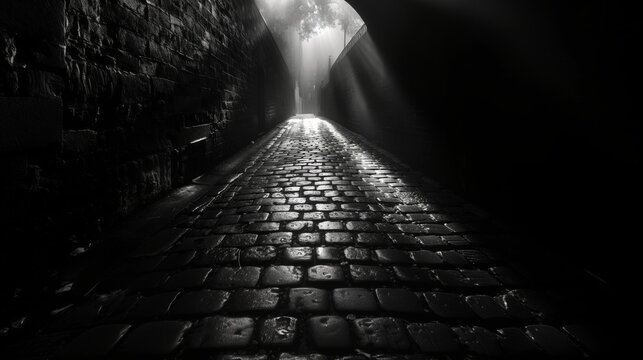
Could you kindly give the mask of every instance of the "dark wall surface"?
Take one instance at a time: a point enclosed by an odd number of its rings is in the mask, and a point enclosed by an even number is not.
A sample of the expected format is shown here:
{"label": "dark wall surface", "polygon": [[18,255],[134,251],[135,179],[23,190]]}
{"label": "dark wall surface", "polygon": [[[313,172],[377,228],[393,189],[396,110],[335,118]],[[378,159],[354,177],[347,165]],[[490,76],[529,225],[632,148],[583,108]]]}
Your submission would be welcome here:
{"label": "dark wall surface", "polygon": [[[63,252],[83,241],[78,236],[91,236],[171,189],[189,181],[203,172],[225,153],[246,144],[262,132],[288,117],[294,111],[293,84],[285,63],[253,0],[10,0],[0,2],[0,28],[15,39],[17,54],[12,69],[3,72],[16,72],[20,81],[17,95],[0,95],[1,158],[4,165],[1,183],[3,229],[24,241],[3,246],[3,259],[26,247],[44,244],[43,253],[50,247]],[[55,241],[66,241],[64,247]]]}
{"label": "dark wall surface", "polygon": [[630,74],[634,62],[631,49],[634,26],[627,9],[617,2],[581,1],[468,1],[451,2],[422,0],[390,1],[350,0],[366,22],[368,31],[332,69],[329,83],[323,91],[324,114],[371,139],[483,208],[501,217],[512,230],[540,248],[552,250],[609,278],[614,278],[620,270],[612,265],[620,260],[605,256],[606,240],[633,238],[632,230],[615,224],[637,221],[631,205],[639,198],[636,170],[639,166],[640,125],[633,114],[632,80]]}

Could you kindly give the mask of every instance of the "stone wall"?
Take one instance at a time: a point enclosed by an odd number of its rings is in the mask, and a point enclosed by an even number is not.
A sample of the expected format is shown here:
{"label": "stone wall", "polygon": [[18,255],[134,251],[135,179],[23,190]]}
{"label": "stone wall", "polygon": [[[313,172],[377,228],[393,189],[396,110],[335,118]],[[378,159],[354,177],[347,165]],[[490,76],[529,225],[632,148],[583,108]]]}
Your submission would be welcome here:
{"label": "stone wall", "polygon": [[0,97],[3,136],[0,155],[8,165],[2,181],[2,192],[7,215],[3,216],[18,233],[51,233],[58,237],[95,232],[167,191],[196,177],[227,152],[247,143],[259,134],[290,115],[294,109],[292,83],[287,68],[253,0],[10,0],[0,3],[0,27],[15,35],[17,51],[15,70],[20,76],[18,97]]}

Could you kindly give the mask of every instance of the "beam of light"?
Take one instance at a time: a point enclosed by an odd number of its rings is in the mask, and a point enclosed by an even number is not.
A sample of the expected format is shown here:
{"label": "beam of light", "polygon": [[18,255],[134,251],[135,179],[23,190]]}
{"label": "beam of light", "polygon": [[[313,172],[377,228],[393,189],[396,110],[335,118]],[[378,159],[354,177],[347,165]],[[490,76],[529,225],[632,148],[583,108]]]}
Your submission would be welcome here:
{"label": "beam of light", "polygon": [[359,128],[362,133],[367,134],[374,128],[372,125],[375,119],[390,116],[395,116],[398,123],[412,123],[416,116],[411,112],[412,106],[405,97],[397,81],[388,68],[379,50],[367,32],[351,50],[351,56],[343,57],[340,62],[334,65],[333,86],[339,86],[345,91],[332,91],[333,101],[345,110],[344,112],[350,114],[344,119],[354,128]]}
{"label": "beam of light", "polygon": [[315,85],[319,85],[323,79],[327,77],[329,57],[332,64],[343,49],[343,32],[338,27],[321,29],[318,33],[307,40],[302,42],[302,55],[301,82],[310,86]]}
{"label": "beam of light", "polygon": [[[257,6],[276,39],[298,89],[295,97],[298,111],[318,112],[320,90],[328,76],[329,65],[335,61],[343,49],[346,41],[352,36],[357,24],[357,28],[364,22],[350,5],[343,0],[330,0],[330,7],[319,7],[322,3],[326,4],[329,2],[317,0],[255,0]],[[300,4],[315,18],[323,19],[318,24],[308,18],[299,19],[300,13],[294,10]],[[313,31],[304,31],[305,35],[298,31],[303,27],[311,26]],[[346,24],[346,34],[340,24]],[[322,8],[327,10],[332,9],[327,12],[321,13]]]}

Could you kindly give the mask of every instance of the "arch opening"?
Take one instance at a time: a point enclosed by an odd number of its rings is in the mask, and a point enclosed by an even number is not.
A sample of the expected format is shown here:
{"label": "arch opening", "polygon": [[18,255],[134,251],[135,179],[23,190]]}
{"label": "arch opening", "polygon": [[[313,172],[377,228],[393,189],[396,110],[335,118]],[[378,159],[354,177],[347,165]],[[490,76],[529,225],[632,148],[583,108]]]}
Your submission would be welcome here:
{"label": "arch opening", "polygon": [[330,68],[354,35],[362,28],[364,22],[358,13],[345,0],[255,0],[256,4],[270,29],[279,47],[296,83],[296,107],[298,113],[320,113],[320,90],[327,81]]}

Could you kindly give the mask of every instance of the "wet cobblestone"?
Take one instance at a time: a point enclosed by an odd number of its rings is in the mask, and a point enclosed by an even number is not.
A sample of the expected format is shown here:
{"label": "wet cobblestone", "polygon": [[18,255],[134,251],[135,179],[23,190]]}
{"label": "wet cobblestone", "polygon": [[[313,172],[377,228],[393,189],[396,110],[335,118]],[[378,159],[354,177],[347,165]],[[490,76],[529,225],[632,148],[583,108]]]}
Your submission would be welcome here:
{"label": "wet cobblestone", "polygon": [[314,347],[318,349],[328,349],[332,350],[343,349],[351,349],[352,343],[350,336],[349,324],[345,318],[338,316],[320,316],[318,317],[313,317],[308,319],[308,330]]}
{"label": "wet cobblestone", "polygon": [[289,347],[294,345],[297,325],[297,319],[292,317],[278,317],[265,320],[262,325],[260,335],[260,341],[262,345],[271,346]]}
{"label": "wet cobblestone", "polygon": [[347,132],[324,120],[288,120],[268,145],[243,164],[244,171],[217,196],[202,203],[207,205],[192,213],[182,229],[169,227],[118,261],[85,301],[56,314],[54,324],[44,332],[69,332],[70,336],[52,346],[63,357],[143,356],[147,358],[172,359],[207,356],[221,350],[220,359],[424,359],[444,355],[453,358],[524,358],[538,356],[557,358],[580,358],[598,353],[595,344],[587,340],[587,332],[570,324],[588,314],[579,303],[561,309],[542,287],[534,287],[526,275],[490,243],[483,241],[495,234],[479,230],[486,220],[468,211],[463,202],[404,167],[394,163]]}

